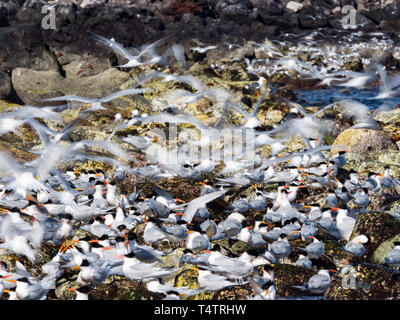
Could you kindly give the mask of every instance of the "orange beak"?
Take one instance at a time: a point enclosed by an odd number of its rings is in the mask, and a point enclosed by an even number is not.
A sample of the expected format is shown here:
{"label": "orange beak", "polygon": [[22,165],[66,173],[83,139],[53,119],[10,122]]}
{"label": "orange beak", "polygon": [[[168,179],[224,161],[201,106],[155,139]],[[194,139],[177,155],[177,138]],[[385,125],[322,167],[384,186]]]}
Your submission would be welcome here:
{"label": "orange beak", "polygon": [[7,279],[4,281],[7,281],[15,284],[18,282],[15,280]]}

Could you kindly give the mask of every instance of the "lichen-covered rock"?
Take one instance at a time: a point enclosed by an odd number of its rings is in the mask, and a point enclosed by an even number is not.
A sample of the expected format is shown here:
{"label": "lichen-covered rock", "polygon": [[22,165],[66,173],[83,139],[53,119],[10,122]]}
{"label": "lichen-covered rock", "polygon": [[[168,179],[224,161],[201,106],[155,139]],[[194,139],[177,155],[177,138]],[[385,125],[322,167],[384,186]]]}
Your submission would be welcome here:
{"label": "lichen-covered rock", "polygon": [[108,283],[103,283],[99,285],[93,290],[91,291],[91,295],[94,300],[157,300],[161,299],[164,295],[157,294],[150,291],[146,289],[145,283],[126,279],[125,277],[116,276]]}
{"label": "lichen-covered rock", "polygon": [[[55,70],[43,71],[38,71],[22,68],[15,68],[12,73],[12,83],[18,96],[23,102],[27,104],[40,106],[49,105],[48,102],[40,101],[43,99],[65,95],[76,95],[91,98],[96,98],[103,97],[118,90],[120,86],[131,76],[128,73],[122,72],[114,68],[111,68],[97,75],[80,78],[63,78],[59,72]],[[54,101],[51,105],[58,105]]]}
{"label": "lichen-covered rock", "polygon": [[389,252],[390,251],[394,248],[394,242],[399,241],[400,241],[400,233],[392,238],[389,239],[381,243],[379,246],[375,251],[372,257],[372,262],[377,264],[381,264]]}
{"label": "lichen-covered rock", "polygon": [[385,125],[390,123],[394,124],[399,123],[400,119],[400,109],[396,108],[390,111],[385,111],[377,112],[377,113],[374,117],[375,120]]}
{"label": "lichen-covered rock", "polygon": [[336,139],[331,150],[331,155],[335,154],[339,151],[343,151],[348,150],[351,152],[357,153],[366,156],[366,157],[374,155],[375,152],[382,150],[398,150],[396,143],[382,130],[358,129],[348,129],[339,134],[339,135]]}
{"label": "lichen-covered rock", "polygon": [[196,289],[200,287],[200,286],[198,282],[198,272],[194,270],[189,267],[190,268],[185,268],[176,276],[174,286],[177,287],[187,287],[191,289]]}
{"label": "lichen-covered rock", "polygon": [[231,254],[234,254],[235,256],[239,256],[246,251],[252,248],[251,247],[250,245],[242,241],[238,240],[229,240],[223,239],[221,240],[217,240],[212,242],[212,244],[218,244],[220,245],[222,250],[224,251],[225,250]]}
{"label": "lichen-covered rock", "polygon": [[309,278],[315,274],[315,271],[300,266],[289,264],[274,264],[274,279],[276,291],[278,296],[282,296],[305,295],[309,295],[309,293],[293,287],[302,285],[309,280]]}
{"label": "lichen-covered rock", "polygon": [[233,286],[225,288],[220,290],[212,291],[205,291],[201,293],[190,296],[185,297],[181,300],[242,300],[249,296],[253,292],[248,284],[241,286]]}
{"label": "lichen-covered rock", "polygon": [[377,265],[363,264],[359,264],[354,267],[355,272],[355,281],[353,282],[348,278],[340,277],[338,274],[331,278],[331,286],[325,293],[324,298],[331,300],[369,300],[400,299],[400,278],[398,274],[390,270]]}
{"label": "lichen-covered rock", "polygon": [[371,237],[370,243],[366,244],[366,261],[374,263],[378,262],[374,258],[374,254],[378,247],[383,243],[399,234],[400,234],[400,222],[396,218],[391,215],[387,213],[381,212],[369,212],[360,215],[356,223],[355,227],[351,236],[350,240],[357,236],[363,234]]}

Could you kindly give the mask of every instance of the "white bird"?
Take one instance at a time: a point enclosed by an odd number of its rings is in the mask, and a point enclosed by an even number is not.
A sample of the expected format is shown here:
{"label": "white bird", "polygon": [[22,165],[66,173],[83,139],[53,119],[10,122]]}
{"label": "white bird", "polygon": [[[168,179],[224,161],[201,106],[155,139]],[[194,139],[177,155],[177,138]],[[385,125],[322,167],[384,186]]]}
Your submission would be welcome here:
{"label": "white bird", "polygon": [[219,46],[211,45],[210,46],[204,47],[191,47],[190,49],[193,51],[201,53],[204,53],[210,50],[216,49]]}
{"label": "white bird", "polygon": [[89,108],[85,112],[101,110],[108,110],[101,105],[104,103],[113,100],[122,96],[131,95],[135,95],[144,93],[150,91],[150,89],[146,88],[143,89],[130,89],[120,90],[111,94],[110,94],[105,97],[101,98],[89,98],[73,95],[62,96],[53,98],[44,99],[43,101],[78,101],[84,103],[90,103],[93,105]]}
{"label": "white bird", "polygon": [[319,270],[318,273],[310,278],[307,283],[306,283],[302,286],[292,286],[294,287],[302,290],[306,290],[312,292],[310,293],[320,294],[324,293],[330,286],[331,281],[329,271],[331,270],[327,270],[323,269],[324,270]]}

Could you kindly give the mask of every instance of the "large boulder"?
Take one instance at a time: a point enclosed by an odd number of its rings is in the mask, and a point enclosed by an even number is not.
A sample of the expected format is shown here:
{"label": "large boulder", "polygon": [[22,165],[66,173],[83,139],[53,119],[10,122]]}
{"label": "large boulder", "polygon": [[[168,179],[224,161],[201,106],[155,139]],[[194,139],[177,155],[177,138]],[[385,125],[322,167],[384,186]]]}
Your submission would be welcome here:
{"label": "large boulder", "polygon": [[399,150],[396,144],[386,132],[382,130],[360,129],[347,129],[339,134],[333,144],[331,151],[331,155],[333,155],[340,151],[348,150],[351,152],[357,153],[366,156],[366,157],[371,156],[376,152],[382,150]]}
{"label": "large boulder", "polygon": [[9,73],[14,69],[18,67],[36,70],[54,70],[58,68],[57,64],[53,56],[46,48],[42,42],[40,27],[38,24],[26,23],[0,28],[0,71]]}
{"label": "large boulder", "polygon": [[56,71],[38,71],[22,68],[18,68],[12,71],[12,83],[18,96],[24,103],[39,106],[49,105],[51,103],[41,101],[42,99],[64,95],[74,95],[83,96],[91,98],[100,98],[118,90],[121,85],[129,79],[130,75],[127,73],[119,71],[115,68],[111,68],[97,75],[80,78],[64,78]]}

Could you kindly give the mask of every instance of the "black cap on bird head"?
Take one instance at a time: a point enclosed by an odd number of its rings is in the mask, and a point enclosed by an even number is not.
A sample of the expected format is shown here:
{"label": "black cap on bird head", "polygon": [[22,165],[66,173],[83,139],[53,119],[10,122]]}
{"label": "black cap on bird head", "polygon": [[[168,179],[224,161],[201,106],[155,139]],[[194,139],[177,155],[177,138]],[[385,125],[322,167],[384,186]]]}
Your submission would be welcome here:
{"label": "black cap on bird head", "polygon": [[92,289],[88,286],[85,286],[81,287],[75,290],[77,291],[84,294],[89,294],[91,290]]}
{"label": "black cap on bird head", "polygon": [[73,216],[71,214],[67,213],[68,214],[65,214],[63,218],[66,220],[70,220],[69,221],[73,220]]}
{"label": "black cap on bird head", "polygon": [[130,253],[125,255],[125,257],[130,258],[134,258],[136,256],[134,252],[130,252]]}
{"label": "black cap on bird head", "polygon": [[339,154],[340,155],[346,154],[346,151],[340,151],[338,152]]}
{"label": "black cap on bird head", "polygon": [[186,249],[188,248],[184,249],[183,254],[191,253],[191,254],[195,253],[190,249]]}
{"label": "black cap on bird head", "polygon": [[122,231],[126,229],[127,229],[126,225],[122,224],[118,226],[117,229],[120,233]]}
{"label": "black cap on bird head", "polygon": [[82,267],[86,267],[90,265],[88,261],[89,260],[83,259],[81,264],[79,265]]}
{"label": "black cap on bird head", "polygon": [[115,240],[117,243],[120,242],[125,242],[126,241],[123,237],[119,236],[118,235],[115,239]]}
{"label": "black cap on bird head", "polygon": [[400,246],[400,241],[396,241],[392,244],[394,244],[394,246]]}
{"label": "black cap on bird head", "polygon": [[99,216],[97,217],[96,218],[95,216],[94,221],[104,222],[104,221],[103,217]]}
{"label": "black cap on bird head", "polygon": [[29,283],[29,279],[25,277],[21,277],[23,278],[20,278],[16,281],[21,282]]}
{"label": "black cap on bird head", "polygon": [[221,246],[219,244],[215,244],[212,246],[212,250],[210,251],[221,251]]}

